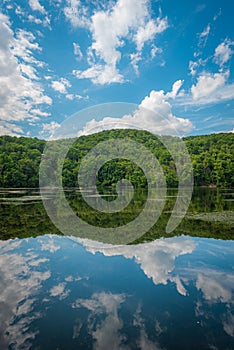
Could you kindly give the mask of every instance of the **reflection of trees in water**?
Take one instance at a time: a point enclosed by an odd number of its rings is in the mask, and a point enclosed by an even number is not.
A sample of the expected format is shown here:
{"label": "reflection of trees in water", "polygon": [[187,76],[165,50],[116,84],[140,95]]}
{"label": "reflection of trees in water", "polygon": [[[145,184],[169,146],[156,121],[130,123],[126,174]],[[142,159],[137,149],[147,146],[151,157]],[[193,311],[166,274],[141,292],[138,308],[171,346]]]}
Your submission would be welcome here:
{"label": "reflection of trees in water", "polygon": [[[231,210],[232,202],[225,201],[225,197],[221,193],[214,189],[195,189],[192,201],[189,208],[189,213],[182,221],[179,226],[170,236],[179,235],[183,234],[187,235],[203,237],[211,237],[225,239],[233,239],[233,227],[224,221],[209,221],[189,214],[203,213],[208,213],[212,211],[224,211]],[[11,204],[1,201],[0,209],[1,225],[1,239],[7,239],[17,237],[21,238],[35,236],[52,233],[53,234],[61,234],[48,217],[41,201],[34,202],[17,200]],[[117,227],[128,223],[138,216],[144,206],[147,196],[147,192],[143,190],[135,191],[133,198],[129,205],[120,212],[114,213],[101,213],[89,207],[79,192],[72,190],[66,192],[66,197],[74,212],[80,216],[83,220],[97,227]],[[170,217],[176,198],[177,190],[168,190],[168,195],[164,210],[156,224],[143,236],[136,240],[135,243],[140,243],[146,241],[151,241],[158,238],[168,236],[165,232],[165,228]],[[112,190],[106,189],[105,193],[107,202],[115,199],[116,195]],[[64,220],[70,220],[64,214],[62,206],[57,214],[64,218]],[[128,192],[124,191],[121,195],[128,196]],[[147,216],[143,220],[147,220]],[[19,199],[24,197],[17,197]]]}

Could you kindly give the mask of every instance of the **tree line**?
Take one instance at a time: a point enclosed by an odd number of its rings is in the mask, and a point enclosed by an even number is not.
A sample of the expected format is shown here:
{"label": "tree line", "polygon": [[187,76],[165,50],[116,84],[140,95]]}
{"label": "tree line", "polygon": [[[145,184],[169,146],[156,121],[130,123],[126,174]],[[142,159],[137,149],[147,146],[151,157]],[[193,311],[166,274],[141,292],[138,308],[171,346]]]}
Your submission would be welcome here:
{"label": "tree line", "polygon": [[[176,137],[168,136],[158,137],[146,131],[129,129],[115,129],[80,137],[75,139],[67,154],[63,166],[62,177],[63,185],[69,187],[74,187],[78,186],[77,178],[80,164],[84,156],[99,142],[117,138],[130,139],[142,144],[154,154],[157,158],[162,167],[168,187],[177,187],[178,183],[178,178],[174,161],[170,153],[164,145],[164,139],[171,144],[176,144],[178,140]],[[234,133],[222,133],[199,136],[191,136],[182,138],[186,145],[192,162],[194,177],[194,186],[234,187]],[[0,136],[0,187],[7,188],[16,188],[20,187],[35,188],[39,187],[39,166],[44,157],[43,153],[48,141],[42,140],[36,138]],[[97,185],[102,189],[112,186],[125,177],[136,187],[146,187],[147,183],[146,178],[142,170],[134,163],[126,159],[113,159],[107,163],[99,170],[97,178]],[[54,149],[62,150],[67,144],[67,140],[59,140],[54,142]],[[177,152],[177,156],[183,161],[183,153]]]}

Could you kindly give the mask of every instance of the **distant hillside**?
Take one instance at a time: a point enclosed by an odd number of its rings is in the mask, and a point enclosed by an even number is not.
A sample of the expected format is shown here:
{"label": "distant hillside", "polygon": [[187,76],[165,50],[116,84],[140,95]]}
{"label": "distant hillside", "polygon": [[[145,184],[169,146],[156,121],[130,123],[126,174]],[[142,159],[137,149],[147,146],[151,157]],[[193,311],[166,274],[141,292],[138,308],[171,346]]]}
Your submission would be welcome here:
{"label": "distant hillside", "polygon": [[[191,157],[194,171],[194,182],[195,186],[203,186],[234,187],[234,134],[230,133],[221,133],[208,135],[185,137],[184,139]],[[64,163],[63,174],[63,182],[64,186],[73,187],[77,186],[77,176],[80,162],[83,156],[99,142],[113,138],[125,138],[132,139],[143,144],[146,147],[157,157],[165,173],[167,184],[170,187],[176,187],[178,182],[173,160],[169,153],[157,137],[146,131],[138,130],[127,129],[123,130],[115,130],[105,131],[95,134],[86,136],[82,136],[76,140],[70,150]],[[0,187],[39,187],[39,182],[38,175],[40,163],[46,141],[35,138],[0,136]],[[146,179],[141,169],[127,160],[120,159],[111,161],[105,164],[99,172],[97,182],[99,186],[110,186],[122,178],[126,178],[132,182],[135,186],[146,187]],[[57,142],[59,147],[63,147],[63,141],[66,145],[66,140]],[[171,138],[172,143],[174,138],[166,135],[165,138]]]}

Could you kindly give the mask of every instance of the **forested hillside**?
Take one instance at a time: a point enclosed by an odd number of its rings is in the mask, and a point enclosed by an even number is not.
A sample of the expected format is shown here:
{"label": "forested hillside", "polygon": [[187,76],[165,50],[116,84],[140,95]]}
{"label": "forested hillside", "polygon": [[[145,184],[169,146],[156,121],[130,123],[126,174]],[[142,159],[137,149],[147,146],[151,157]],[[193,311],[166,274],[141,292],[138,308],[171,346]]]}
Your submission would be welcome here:
{"label": "forested hillside", "polygon": [[[194,182],[195,186],[203,186],[234,187],[234,133],[221,133],[209,135],[186,137],[184,139],[191,157],[194,171]],[[77,176],[80,162],[83,156],[98,143],[113,138],[125,138],[132,139],[141,143],[151,151],[158,159],[163,168],[166,178],[168,187],[176,187],[178,181],[173,160],[169,153],[157,137],[146,131],[125,129],[126,130],[110,130],[87,136],[82,136],[76,140],[70,149],[65,160],[63,170],[63,185],[71,187],[77,186]],[[39,167],[46,141],[35,138],[0,136],[0,187],[39,187],[39,181],[38,177]],[[101,186],[109,186],[124,177],[131,181],[134,185],[142,187],[146,186],[146,180],[141,169],[134,164],[127,160],[121,159],[116,159],[105,164],[99,172],[97,183]],[[59,148],[66,144],[66,140],[56,141]],[[170,138],[173,144],[175,138],[168,136],[164,138]]]}

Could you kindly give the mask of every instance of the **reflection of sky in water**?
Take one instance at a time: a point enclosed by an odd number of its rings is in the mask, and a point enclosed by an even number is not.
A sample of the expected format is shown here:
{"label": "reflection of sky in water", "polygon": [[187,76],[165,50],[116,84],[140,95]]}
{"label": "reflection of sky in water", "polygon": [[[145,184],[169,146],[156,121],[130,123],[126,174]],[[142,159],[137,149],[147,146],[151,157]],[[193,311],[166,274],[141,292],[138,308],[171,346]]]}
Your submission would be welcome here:
{"label": "reflection of sky in water", "polygon": [[114,247],[110,245],[99,245],[86,240],[80,241],[58,236],[44,236],[40,237],[18,240],[1,241],[0,270],[0,349],[29,349],[147,349],[234,349],[234,324],[233,299],[234,275],[233,256],[234,242],[209,239],[194,239],[182,236],[159,240],[145,244]]}

